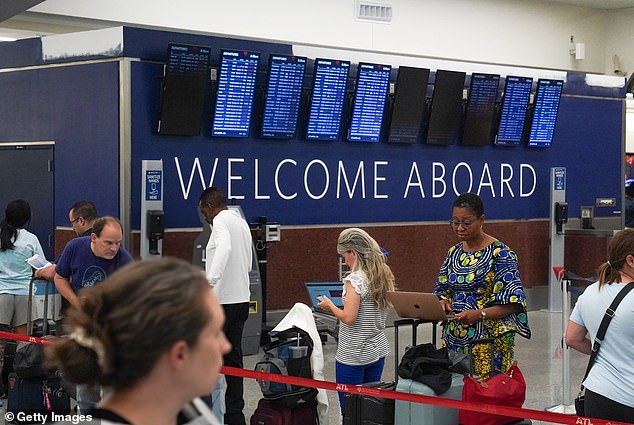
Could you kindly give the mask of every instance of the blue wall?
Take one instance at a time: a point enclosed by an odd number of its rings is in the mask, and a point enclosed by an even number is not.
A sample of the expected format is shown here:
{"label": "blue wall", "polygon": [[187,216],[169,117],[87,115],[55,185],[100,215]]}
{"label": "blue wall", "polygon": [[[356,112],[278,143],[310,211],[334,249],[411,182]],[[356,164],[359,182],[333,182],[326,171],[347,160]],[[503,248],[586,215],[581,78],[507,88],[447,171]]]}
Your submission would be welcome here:
{"label": "blue wall", "polygon": [[0,73],[0,141],[55,141],[55,223],[59,226],[69,226],[68,209],[76,201],[82,199],[93,200],[102,214],[119,214],[119,66],[116,62],[37,69]]}
{"label": "blue wall", "polygon": [[[453,185],[454,172],[457,192],[480,190],[490,219],[547,218],[549,197],[549,168],[556,166],[568,167],[567,195],[571,216],[577,215],[581,205],[593,205],[596,197],[617,198],[617,208],[595,208],[595,216],[613,216],[621,205],[622,167],[623,89],[609,90],[586,87],[582,75],[570,74],[564,89],[553,145],[547,149],[530,149],[525,146],[507,147],[485,147],[371,144],[347,142],[342,139],[331,142],[307,142],[300,137],[295,140],[226,139],[210,137],[213,88],[210,82],[205,100],[206,110],[200,137],[159,136],[156,131],[163,61],[168,41],[212,46],[212,65],[217,65],[220,48],[238,48],[261,51],[261,69],[266,67],[269,53],[291,53],[293,46],[287,45],[126,28],[124,32],[124,56],[143,58],[132,63],[132,226],[138,229],[142,159],[164,159],[164,204],[167,228],[194,227],[201,225],[195,211],[200,192],[210,183],[228,189],[252,222],[260,215],[285,225],[448,220],[449,207],[455,195]],[[101,213],[119,214],[119,63],[113,62],[0,73],[0,140],[55,140],[56,225],[68,225],[67,206],[81,198],[94,199]],[[251,135],[255,135],[262,102],[265,72],[260,73]],[[14,62],[5,58],[0,67],[34,57],[22,51]],[[365,184],[359,180],[350,197],[346,183],[352,188],[360,165]],[[15,48],[0,45],[0,57],[8,51],[18,55]],[[473,185],[469,186],[469,170],[473,177]],[[307,75],[306,88],[311,84]]]}

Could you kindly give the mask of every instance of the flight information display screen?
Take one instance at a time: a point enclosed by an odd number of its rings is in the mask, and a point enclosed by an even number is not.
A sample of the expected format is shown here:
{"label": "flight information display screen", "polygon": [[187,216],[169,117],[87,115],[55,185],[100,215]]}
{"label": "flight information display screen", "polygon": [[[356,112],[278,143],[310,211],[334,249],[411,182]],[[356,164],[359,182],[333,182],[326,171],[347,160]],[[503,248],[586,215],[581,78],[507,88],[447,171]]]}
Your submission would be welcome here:
{"label": "flight information display screen", "polygon": [[499,145],[516,145],[521,143],[526,116],[526,112],[529,104],[533,78],[527,77],[507,76],[505,86],[502,104],[502,108],[499,127],[495,143]]}
{"label": "flight information display screen", "polygon": [[390,76],[391,66],[387,65],[363,63],[359,63],[354,103],[351,122],[348,134],[348,141],[371,142],[378,142],[380,135]]}
{"label": "flight information display screen", "polygon": [[168,61],[166,67],[166,74],[190,73],[201,74],[205,74],[208,72],[210,51],[209,47],[168,43]]}
{"label": "flight information display screen", "polygon": [[313,88],[306,138],[310,140],[337,140],[339,133],[343,106],[345,98],[347,79],[351,63],[347,61],[324,59],[316,59],[315,64]]}
{"label": "flight information display screen", "polygon": [[466,111],[462,141],[462,145],[480,146],[487,145],[490,141],[495,113],[495,107],[500,77],[499,75],[474,73],[471,77],[469,93]]}
{"label": "flight information display screen", "polygon": [[307,59],[303,57],[280,55],[270,55],[269,76],[261,132],[261,138],[277,138],[282,139],[295,137],[306,63]]}
{"label": "flight information display screen", "polygon": [[427,113],[426,100],[428,80],[430,71],[426,69],[402,66],[398,70],[391,123],[388,139],[388,143],[416,143],[421,128],[425,122]]}
{"label": "flight information display screen", "polygon": [[466,74],[461,72],[438,70],[435,79],[431,110],[426,143],[431,144],[439,144],[443,145],[453,143],[458,138],[462,121],[462,103],[464,84]]}
{"label": "flight information display screen", "polygon": [[251,118],[252,107],[260,53],[244,51],[228,50],[222,50],[221,54],[220,69],[214,117],[212,127],[212,136],[227,137],[248,137]]}
{"label": "flight information display screen", "polygon": [[528,144],[529,147],[547,147],[551,146],[555,128],[559,106],[563,88],[563,80],[557,80],[539,79],[538,82],[536,92],[533,117],[530,130]]}

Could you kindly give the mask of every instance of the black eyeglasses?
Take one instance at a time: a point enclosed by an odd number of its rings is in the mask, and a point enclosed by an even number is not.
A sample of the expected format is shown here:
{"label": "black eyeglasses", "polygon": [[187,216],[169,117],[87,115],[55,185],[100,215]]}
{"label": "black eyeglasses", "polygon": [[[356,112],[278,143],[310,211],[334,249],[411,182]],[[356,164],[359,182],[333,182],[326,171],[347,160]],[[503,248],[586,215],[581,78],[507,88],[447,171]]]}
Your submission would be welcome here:
{"label": "black eyeglasses", "polygon": [[70,221],[71,226],[73,224],[82,218],[84,217],[79,216],[81,217],[78,217]]}
{"label": "black eyeglasses", "polygon": [[450,219],[449,224],[456,228],[462,226],[466,228],[471,226],[474,222],[475,221],[457,221],[451,220]]}

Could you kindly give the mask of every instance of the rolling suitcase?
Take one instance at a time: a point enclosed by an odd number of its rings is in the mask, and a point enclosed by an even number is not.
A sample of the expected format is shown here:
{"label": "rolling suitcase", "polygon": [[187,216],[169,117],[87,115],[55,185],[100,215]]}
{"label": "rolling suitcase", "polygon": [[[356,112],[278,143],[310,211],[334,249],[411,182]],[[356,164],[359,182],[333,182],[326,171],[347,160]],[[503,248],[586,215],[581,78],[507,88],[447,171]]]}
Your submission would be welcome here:
{"label": "rolling suitcase", "polygon": [[[395,401],[392,399],[386,399],[365,395],[346,393],[344,397],[344,410],[343,425],[390,425],[394,424],[394,411]],[[363,386],[388,390],[394,390],[397,385],[393,382],[386,383],[380,382],[378,383],[369,383],[363,384]]]}
{"label": "rolling suitcase", "polygon": [[[61,378],[47,373],[41,376],[24,378],[14,373],[9,376],[8,383],[7,412],[12,413],[14,423],[40,423],[54,421],[52,413],[62,415],[70,413],[70,397],[64,389]],[[43,315],[44,319],[38,331],[34,327],[31,315],[33,305],[34,283],[31,278],[27,311],[27,331],[31,334],[40,331],[45,337],[51,330],[47,319],[48,295],[48,289],[45,289],[44,310]],[[19,344],[17,352],[23,344]],[[47,288],[50,283],[46,282]],[[17,414],[24,411],[22,415]]]}
{"label": "rolling suitcase", "polygon": [[315,405],[301,406],[291,408],[275,404],[265,399],[260,399],[257,407],[250,419],[250,425],[318,425],[319,422]]}
{"label": "rolling suitcase", "polygon": [[[458,418],[459,410],[427,404],[413,403],[396,400],[394,410],[394,425],[458,425]],[[407,319],[403,319],[394,321],[395,335],[395,375],[398,379],[397,383],[396,390],[402,392],[432,396],[436,396],[458,400],[462,400],[463,375],[451,373],[451,386],[445,393],[437,395],[432,388],[418,381],[398,377],[398,361],[399,328],[405,325],[412,325],[412,346],[416,346],[416,338],[417,326],[426,322],[421,320]],[[432,340],[433,345],[436,346],[436,323],[432,322],[434,326],[434,330]]]}

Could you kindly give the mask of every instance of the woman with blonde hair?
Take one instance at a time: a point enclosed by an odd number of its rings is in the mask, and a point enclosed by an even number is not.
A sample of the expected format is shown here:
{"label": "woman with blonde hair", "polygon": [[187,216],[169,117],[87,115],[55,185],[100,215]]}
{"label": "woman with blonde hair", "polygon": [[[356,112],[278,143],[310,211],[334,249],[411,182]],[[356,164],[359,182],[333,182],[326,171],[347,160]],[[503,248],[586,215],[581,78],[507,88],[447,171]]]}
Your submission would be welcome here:
{"label": "woman with blonde hair", "polygon": [[[357,228],[348,228],[341,232],[338,239],[337,250],[352,271],[343,280],[343,309],[338,308],[326,297],[318,304],[322,309],[332,312],[340,322],[338,345],[336,355],[336,379],[338,383],[357,385],[369,382],[380,381],[385,359],[389,352],[389,344],[384,331],[389,304],[385,292],[394,290],[394,276],[378,243],[364,230]],[[344,393],[339,393],[341,410],[343,415]]]}

